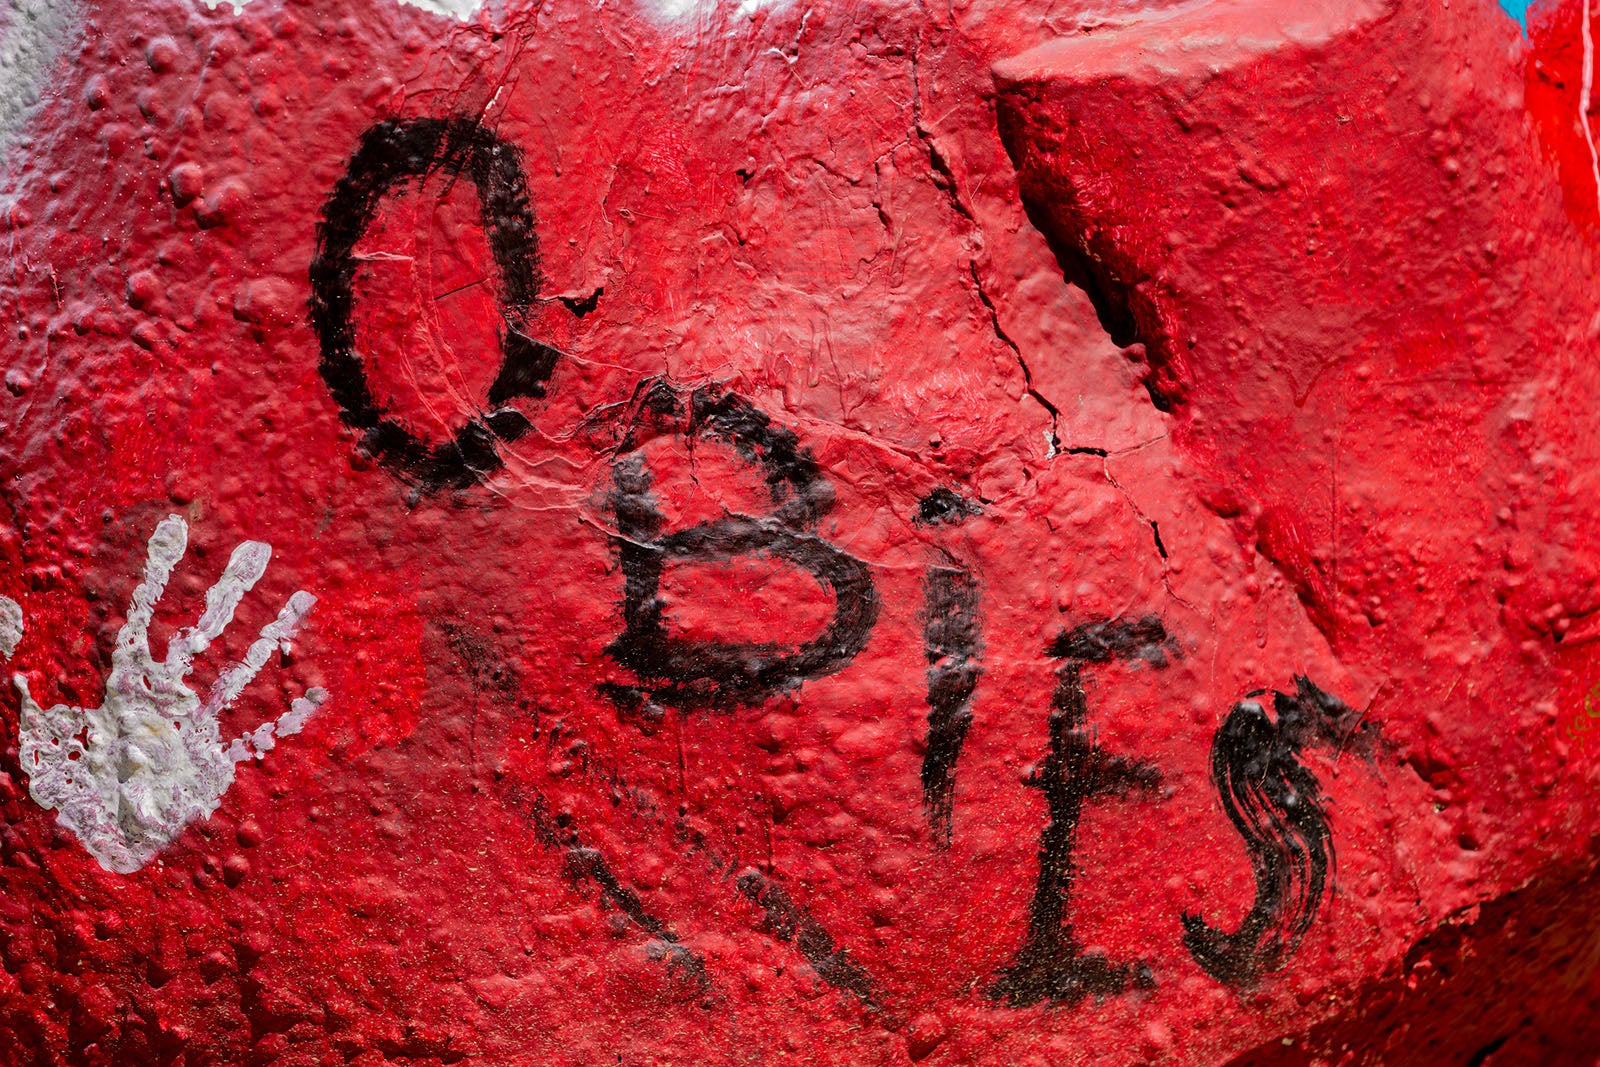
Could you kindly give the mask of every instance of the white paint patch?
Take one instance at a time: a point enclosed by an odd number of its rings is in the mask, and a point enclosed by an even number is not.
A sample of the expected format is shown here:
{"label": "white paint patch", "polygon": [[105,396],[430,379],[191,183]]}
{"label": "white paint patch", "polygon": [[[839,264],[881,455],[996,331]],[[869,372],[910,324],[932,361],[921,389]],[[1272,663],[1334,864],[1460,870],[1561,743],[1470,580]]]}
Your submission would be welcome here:
{"label": "white paint patch", "polygon": [[648,14],[663,22],[678,22],[693,16],[704,15],[723,8],[733,7],[735,17],[747,17],[761,10],[780,7],[792,0],[740,0],[736,4],[729,0],[638,0]]}
{"label": "white paint patch", "polygon": [[[732,6],[736,17],[747,17],[761,10],[783,6],[793,0],[684,0],[637,0],[644,13],[662,22],[673,23]],[[472,20],[484,6],[486,0],[395,0],[401,3],[438,15],[464,22]],[[235,12],[244,10],[252,0],[199,0],[213,10],[226,6]],[[47,3],[51,0],[10,0],[14,3]]]}
{"label": "white paint patch", "polygon": [[70,34],[80,23],[78,4],[69,0],[5,0],[0,5],[0,82],[0,148],[7,146],[40,100],[48,77]]}
{"label": "white paint patch", "polygon": [[16,602],[0,595],[0,660],[8,659],[12,655],[24,632],[23,615],[20,607]]}
{"label": "white paint patch", "polygon": [[[482,7],[486,0],[398,0],[398,2],[424,10],[434,14],[449,17],[461,21],[469,21]],[[250,0],[200,0],[213,10],[225,5],[237,12],[243,10]]]}
{"label": "white paint patch", "polygon": [[468,21],[483,5],[483,0],[401,0],[401,2],[441,15],[454,18],[460,21]]}
{"label": "white paint patch", "polygon": [[33,699],[21,674],[12,678],[21,694],[20,755],[34,801],[57,812],[57,823],[72,831],[104,868],[124,875],[140,869],[195,819],[210,816],[235,778],[234,764],[272,750],[276,737],[297,733],[328,695],[318,687],[292,702],[289,712],[224,745],[220,739],[219,717],[279,647],[285,648],[316,600],[303,590],[293,594],[275,621],[265,627],[242,661],[221,672],[203,703],[182,681],[191,673],[193,659],[225,631],[243,597],[265,573],[272,551],[268,544],[249,540],[236,547],[219,581],[207,591],[205,609],[196,624],[172,637],[164,664],[153,661],[147,636],[153,613],[173,569],[186,550],[187,525],[175,514],[160,523],[150,540],[144,578],[134,592],[125,623],[119,632],[102,707],[91,709],[60,705],[44,710]]}

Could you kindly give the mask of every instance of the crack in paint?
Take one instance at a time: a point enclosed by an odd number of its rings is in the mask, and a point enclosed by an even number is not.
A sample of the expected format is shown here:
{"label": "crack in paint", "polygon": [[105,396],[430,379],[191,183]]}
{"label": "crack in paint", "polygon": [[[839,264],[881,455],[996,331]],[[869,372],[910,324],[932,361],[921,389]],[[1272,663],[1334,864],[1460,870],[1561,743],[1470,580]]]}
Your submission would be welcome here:
{"label": "crack in paint", "polygon": [[[1031,371],[1018,345],[1006,332],[1000,322],[997,307],[987,293],[980,278],[976,261],[968,263],[977,295],[989,314],[991,325],[996,337],[1011,349],[1024,376],[1024,395],[1033,399],[1043,407],[1049,416],[1051,425],[1045,435],[1049,447],[1048,458],[1053,458],[1063,451],[1058,431],[1060,411],[1057,407],[1034,387]],[[1102,450],[1094,450],[1103,454]]]}

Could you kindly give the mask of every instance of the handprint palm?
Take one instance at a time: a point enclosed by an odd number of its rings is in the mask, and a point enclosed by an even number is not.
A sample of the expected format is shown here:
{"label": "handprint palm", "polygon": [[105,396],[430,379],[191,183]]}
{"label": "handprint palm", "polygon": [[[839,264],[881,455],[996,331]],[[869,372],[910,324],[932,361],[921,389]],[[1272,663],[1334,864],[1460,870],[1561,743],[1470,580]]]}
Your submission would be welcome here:
{"label": "handprint palm", "polygon": [[[107,870],[128,874],[144,866],[194,819],[211,815],[234,780],[234,764],[272,750],[276,737],[297,733],[326,698],[326,691],[312,687],[283,716],[223,745],[218,718],[262,668],[276,646],[286,647],[316,599],[298,590],[248,650],[243,660],[222,671],[203,702],[185,683],[195,657],[226,630],[242,598],[264,574],[272,552],[268,544],[246,540],[235,549],[221,577],[207,592],[205,610],[195,625],[172,637],[164,663],[154,661],[147,637],[155,606],[187,544],[187,526],[180,517],[168,516],[150,538],[146,568],[117,639],[102,707],[84,708],[60,704],[44,710],[34,700],[22,675],[13,676],[21,696],[20,755],[34,801],[58,812],[57,818]],[[22,632],[21,612],[5,600],[3,614],[10,646]]]}

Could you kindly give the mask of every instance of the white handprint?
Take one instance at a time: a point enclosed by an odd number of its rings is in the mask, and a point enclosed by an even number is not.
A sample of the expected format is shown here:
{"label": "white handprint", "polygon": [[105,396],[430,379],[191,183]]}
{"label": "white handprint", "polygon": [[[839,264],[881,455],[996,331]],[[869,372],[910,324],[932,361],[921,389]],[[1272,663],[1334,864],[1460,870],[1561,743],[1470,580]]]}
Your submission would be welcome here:
{"label": "white handprint", "polygon": [[[21,674],[12,677],[21,695],[20,755],[34,801],[58,812],[57,822],[72,831],[104,868],[119,873],[132,873],[146,864],[193,820],[211,815],[234,780],[234,764],[272,750],[276,737],[297,734],[328,694],[313,687],[283,715],[224,745],[220,738],[219,718],[280,645],[285,648],[316,599],[302,590],[293,594],[275,621],[265,626],[242,661],[221,672],[203,703],[182,681],[191,673],[193,658],[224,632],[242,598],[263,574],[272,555],[269,544],[249,540],[236,547],[220,579],[207,593],[205,610],[196,624],[171,638],[165,663],[155,663],[148,645],[149,624],[172,570],[186,550],[187,526],[174,514],[161,522],[150,539],[144,578],[134,592],[125,623],[119,632],[102,707],[90,709],[59,704],[45,711],[33,699]],[[22,632],[22,615],[15,604],[0,596],[0,652],[8,656]]]}

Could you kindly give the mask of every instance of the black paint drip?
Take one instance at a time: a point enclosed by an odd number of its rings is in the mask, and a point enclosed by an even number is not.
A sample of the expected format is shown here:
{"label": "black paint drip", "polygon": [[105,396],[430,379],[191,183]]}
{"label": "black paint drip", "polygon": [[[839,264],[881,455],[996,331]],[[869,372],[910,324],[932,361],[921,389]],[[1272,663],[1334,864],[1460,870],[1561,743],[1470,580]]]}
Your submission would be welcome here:
{"label": "black paint drip", "polygon": [[935,848],[948,848],[952,834],[955,771],[972,718],[971,699],[982,672],[978,586],[969,571],[945,566],[928,567],[925,579],[926,614],[924,636],[927,672],[928,729],[921,773],[925,813],[934,835]]}
{"label": "black paint drip", "polygon": [[[310,271],[310,321],[321,347],[320,371],[348,426],[363,432],[362,445],[383,467],[425,491],[466,487],[483,480],[502,465],[495,441],[515,442],[531,428],[527,417],[505,403],[519,397],[541,398],[560,353],[522,333],[522,320],[539,293],[538,254],[532,207],[518,151],[475,120],[456,117],[382,121],[368,129],[325,206]],[[500,369],[486,396],[487,411],[461,425],[452,441],[433,446],[385,414],[371,389],[362,357],[355,349],[353,311],[357,245],[373,223],[382,200],[408,181],[436,173],[467,178],[476,189],[482,226],[499,275],[498,299],[502,316]]]}
{"label": "black paint drip", "polygon": [[606,900],[653,940],[651,956],[665,960],[668,972],[678,975],[702,995],[711,992],[712,983],[703,958],[687,947],[665,922],[651,912],[637,894],[621,882],[600,851],[584,844],[566,816],[550,814],[548,803],[542,794],[534,793],[530,799],[521,789],[514,789],[509,795],[512,804],[524,814],[543,845],[562,854],[566,876],[575,886],[587,882],[596,885]]}
{"label": "black paint drip", "polygon": [[1249,851],[1256,887],[1254,903],[1237,931],[1228,933],[1207,925],[1199,915],[1183,914],[1184,943],[1201,967],[1218,980],[1233,987],[1252,987],[1263,975],[1283,968],[1314,921],[1333,871],[1334,848],[1318,782],[1313,773],[1299,762],[1299,754],[1306,745],[1341,746],[1357,735],[1358,713],[1298,675],[1295,694],[1274,693],[1275,724],[1253,700],[1236,704],[1215,737],[1211,756],[1212,776],[1224,808]]}
{"label": "black paint drip", "polygon": [[832,987],[851,993],[869,1005],[875,1004],[870,976],[805,909],[790,898],[782,886],[758,871],[751,870],[740,875],[735,883],[739,894],[763,910],[766,931],[780,941],[794,943],[820,979]]}
{"label": "black paint drip", "polygon": [[1096,745],[1087,721],[1087,701],[1082,681],[1083,666],[1119,660],[1165,666],[1176,651],[1159,619],[1153,616],[1135,620],[1102,620],[1064,631],[1050,646],[1050,655],[1063,659],[1049,719],[1050,751],[1028,784],[1045,792],[1050,818],[1040,840],[1040,869],[1025,944],[988,990],[988,996],[1017,1007],[1046,1001],[1071,1004],[1091,995],[1102,997],[1122,993],[1132,985],[1143,989],[1155,986],[1152,970],[1146,963],[1117,963],[1098,953],[1084,952],[1070,922],[1070,898],[1076,870],[1073,860],[1075,838],[1084,803],[1093,798],[1127,795],[1131,790],[1151,791],[1161,782],[1158,770],[1145,761],[1108,755]]}
{"label": "black paint drip", "polygon": [[[764,517],[731,515],[667,534],[651,493],[652,477],[641,456],[627,453],[614,462],[612,503],[618,527],[617,547],[625,580],[622,610],[625,630],[606,651],[638,676],[638,690],[610,687],[604,691],[627,707],[728,708],[755,705],[804,681],[841,671],[862,650],[876,622],[879,604],[868,566],[812,533],[818,518],[832,506],[832,490],[792,431],[772,425],[768,416],[737,396],[699,388],[690,399],[690,421],[683,434],[726,442],[747,463],[762,468],[775,511]],[[835,596],[835,615],[819,635],[800,645],[689,640],[669,634],[658,589],[665,564],[721,562],[748,555],[782,560],[806,572]],[[662,427],[683,411],[667,383],[658,379],[640,388],[639,423],[622,444],[625,453],[638,448],[644,430]]]}

